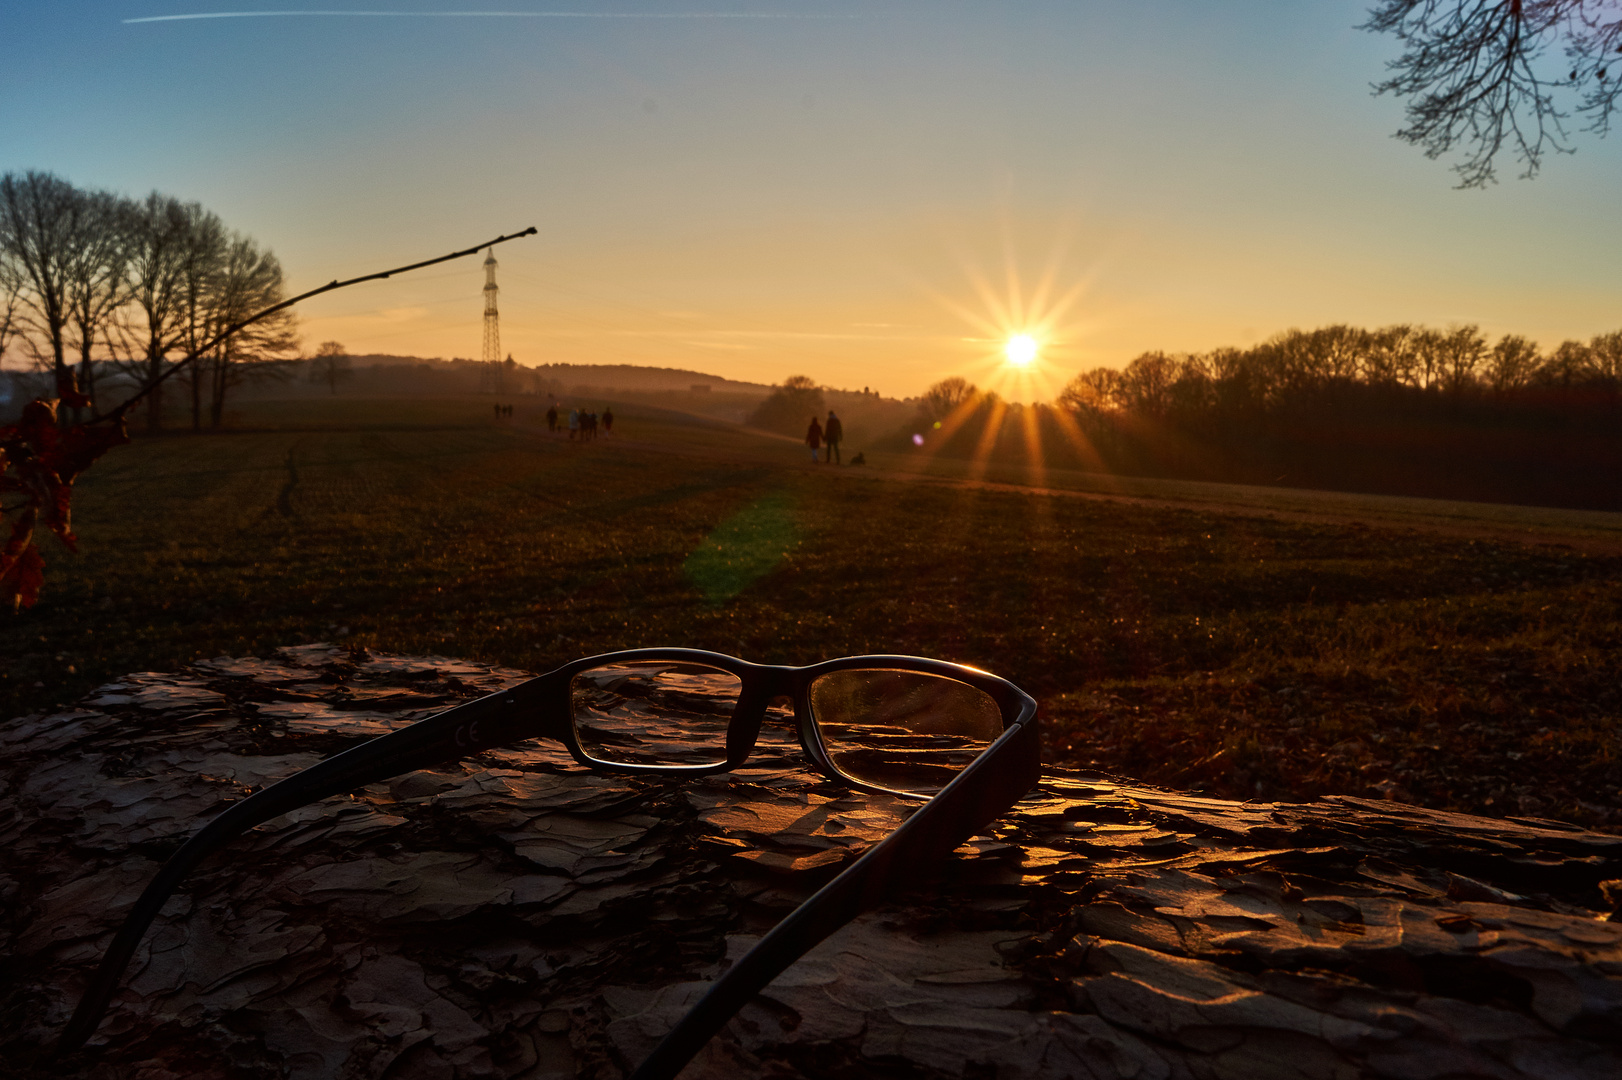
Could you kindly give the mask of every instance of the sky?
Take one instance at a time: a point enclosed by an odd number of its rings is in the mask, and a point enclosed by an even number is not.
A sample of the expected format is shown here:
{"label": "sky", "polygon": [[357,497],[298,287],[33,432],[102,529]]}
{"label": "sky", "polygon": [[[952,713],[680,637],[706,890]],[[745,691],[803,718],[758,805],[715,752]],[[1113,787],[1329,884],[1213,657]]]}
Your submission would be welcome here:
{"label": "sky", "polygon": [[[1252,344],[1293,326],[1477,323],[1487,334],[1523,333],[1548,346],[1622,327],[1622,216],[1615,213],[1622,140],[1583,138],[1527,182],[1507,159],[1493,188],[1460,192],[1448,167],[1390,136],[1403,122],[1400,102],[1370,94],[1397,43],[1357,30],[1367,4],[1340,0],[677,0],[532,4],[514,0],[321,0],[323,13],[176,18],[264,10],[220,0],[63,0],[0,11],[0,170],[48,169],[80,185],[138,195],[155,189],[201,203],[278,253],[291,291],[438,255],[533,226],[537,235],[498,246],[502,350],[523,363],[626,363],[685,368],[767,384],[805,373],[824,385],[909,396],[954,373],[1020,401],[1050,397],[1078,370],[1123,365],[1147,350],[1179,352]],[[352,352],[479,358],[482,340],[481,256],[310,300],[299,308],[306,347],[336,339]],[[1041,343],[1037,362],[1022,370],[1004,363],[1004,341],[1023,332]]]}

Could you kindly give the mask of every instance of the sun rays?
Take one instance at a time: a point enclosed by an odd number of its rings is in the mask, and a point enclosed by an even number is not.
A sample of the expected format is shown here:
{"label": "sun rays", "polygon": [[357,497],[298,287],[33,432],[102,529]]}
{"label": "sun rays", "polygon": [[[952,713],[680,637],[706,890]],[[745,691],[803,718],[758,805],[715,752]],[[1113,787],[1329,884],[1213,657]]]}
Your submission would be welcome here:
{"label": "sun rays", "polygon": [[977,352],[961,372],[970,381],[1006,399],[1030,402],[1053,399],[1071,374],[1066,368],[1079,355],[1081,342],[1091,328],[1083,301],[1096,276],[1096,267],[1078,268],[1061,229],[1035,275],[1027,273],[1028,260],[1019,252],[1008,227],[1003,229],[1000,269],[988,271],[986,260],[960,252],[957,260],[969,287],[967,299],[958,288],[950,296],[936,292],[936,300],[972,331],[963,340]]}
{"label": "sun rays", "polygon": [[1061,229],[1038,273],[1029,274],[1008,228],[1003,229],[1000,265],[960,253],[957,260],[970,289],[928,290],[936,301],[971,330],[961,340],[972,355],[957,371],[980,391],[953,402],[917,440],[926,458],[945,451],[970,458],[969,474],[976,479],[990,478],[993,464],[1014,467],[1010,478],[1045,487],[1051,456],[1043,442],[1065,444],[1070,453],[1064,455],[1089,471],[1101,468],[1102,460],[1076,418],[1052,403],[1087,357],[1082,343],[1099,321],[1085,302],[1098,276],[1098,264],[1077,266]]}

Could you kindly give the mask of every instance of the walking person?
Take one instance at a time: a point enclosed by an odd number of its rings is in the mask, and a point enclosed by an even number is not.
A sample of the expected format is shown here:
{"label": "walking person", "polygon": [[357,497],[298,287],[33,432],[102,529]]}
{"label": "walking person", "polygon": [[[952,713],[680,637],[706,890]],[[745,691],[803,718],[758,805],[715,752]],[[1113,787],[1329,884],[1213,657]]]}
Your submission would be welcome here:
{"label": "walking person", "polygon": [[842,440],[842,422],[830,408],[823,430],[823,439],[827,448],[825,461],[842,464],[840,456],[839,445]]}
{"label": "walking person", "polygon": [[818,453],[823,435],[823,431],[816,417],[813,414],[805,439],[805,443],[809,448],[812,463],[818,462]]}
{"label": "walking person", "polygon": [[555,403],[552,403],[545,414],[549,433],[555,434],[558,428],[559,414]]}
{"label": "walking person", "polygon": [[581,417],[578,408],[571,407],[569,412],[568,423],[569,438],[571,441],[576,439],[581,427]]}
{"label": "walking person", "polygon": [[602,422],[605,435],[611,435],[614,417],[611,407],[606,406],[602,417]]}

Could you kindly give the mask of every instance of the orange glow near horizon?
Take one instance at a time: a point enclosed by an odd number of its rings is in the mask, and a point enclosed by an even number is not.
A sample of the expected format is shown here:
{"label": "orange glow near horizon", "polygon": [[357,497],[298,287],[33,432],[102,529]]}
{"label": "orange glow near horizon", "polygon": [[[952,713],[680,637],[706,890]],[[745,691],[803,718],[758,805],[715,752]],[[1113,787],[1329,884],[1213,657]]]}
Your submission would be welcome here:
{"label": "orange glow near horizon", "polygon": [[1101,463],[1096,450],[1070,415],[1040,406],[1056,399],[1076,369],[1092,357],[1079,343],[1097,331],[1099,312],[1084,318],[1076,311],[1097,280],[1100,266],[1096,263],[1078,275],[1062,241],[1055,245],[1040,273],[1024,276],[1014,240],[1005,226],[1000,275],[985,273],[989,260],[958,257],[971,289],[966,297],[961,290],[926,289],[936,303],[974,331],[960,340],[975,354],[958,368],[956,372],[992,398],[972,394],[918,440],[927,460],[939,452],[968,424],[983,425],[967,447],[971,480],[992,479],[994,461],[1007,455],[1004,468],[995,469],[998,479],[1045,488],[1052,465],[1046,439],[1070,444],[1074,456],[1089,464]]}
{"label": "orange glow near horizon", "polygon": [[960,288],[947,292],[937,287],[929,290],[936,303],[972,330],[962,341],[979,353],[958,368],[958,373],[981,388],[1012,402],[1032,403],[1054,399],[1085,357],[1079,343],[1093,331],[1097,312],[1084,319],[1077,310],[1083,297],[1093,289],[1099,268],[1096,264],[1077,275],[1076,263],[1069,258],[1063,234],[1054,242],[1038,272],[1030,273],[1031,260],[1022,256],[1010,225],[1004,222],[999,266],[982,253],[960,252],[957,260],[970,288],[966,298]]}
{"label": "orange glow near horizon", "polygon": [[[1012,403],[1052,402],[1077,370],[1115,362],[1121,351],[1112,338],[1139,317],[1113,296],[1120,243],[1094,222],[986,210],[974,221],[931,221],[862,249],[862,277],[854,285],[840,275],[841,260],[850,261],[849,245],[823,247],[786,231],[771,236],[773,250],[794,250],[805,258],[800,271],[807,282],[827,281],[827,291],[809,284],[790,300],[712,284],[727,266],[766,258],[759,238],[706,253],[693,282],[669,283],[682,267],[654,252],[637,274],[610,281],[620,264],[584,257],[568,260],[543,248],[514,244],[501,261],[502,341],[520,365],[603,364],[684,369],[719,378],[774,385],[790,375],[809,374],[824,386],[870,389],[897,398],[919,395],[944,377],[958,376]],[[471,357],[478,329],[483,275],[475,260],[437,276],[365,287],[335,300],[317,298],[304,313],[306,340],[340,340],[354,353]]]}

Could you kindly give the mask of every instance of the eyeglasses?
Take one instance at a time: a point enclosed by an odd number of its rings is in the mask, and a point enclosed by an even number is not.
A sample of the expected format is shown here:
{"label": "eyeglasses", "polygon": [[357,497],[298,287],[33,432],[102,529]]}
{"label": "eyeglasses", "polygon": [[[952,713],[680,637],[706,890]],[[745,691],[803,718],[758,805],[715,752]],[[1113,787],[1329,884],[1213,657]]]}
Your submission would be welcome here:
{"label": "eyeglasses", "polygon": [[723,975],[639,1067],[631,1080],[673,1078],[733,1014],[806,951],[858,914],[914,883],[1026,794],[1040,778],[1037,702],[1010,682],[971,667],[919,657],[873,655],[837,659],[806,667],[765,666],[706,651],[671,648],[630,650],[580,659],[507,690],[455,707],[348,750],[233,804],[198,831],[166,862],[127,915],[65,1029],[56,1053],[76,1051],[92,1036],[134,952],[165,901],[203,859],[252,827],[309,803],[403,774],[536,737],[559,739],[578,762],[596,769],[664,777],[701,776],[733,769],[747,760],[769,711],[789,719],[771,703],[787,696],[802,749],[819,772],[857,789],[928,801],[907,821],[798,907]]}

